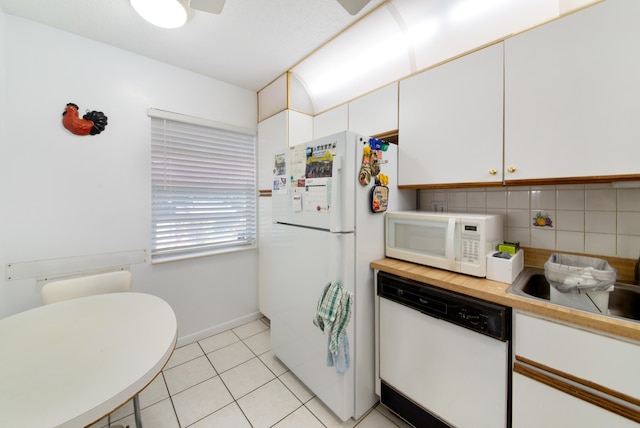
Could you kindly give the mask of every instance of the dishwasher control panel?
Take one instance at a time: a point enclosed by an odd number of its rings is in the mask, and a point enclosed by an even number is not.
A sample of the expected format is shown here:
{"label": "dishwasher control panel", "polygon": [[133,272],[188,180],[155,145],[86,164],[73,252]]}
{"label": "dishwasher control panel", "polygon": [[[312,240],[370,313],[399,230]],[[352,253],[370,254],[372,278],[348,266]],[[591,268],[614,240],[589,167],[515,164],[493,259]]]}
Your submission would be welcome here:
{"label": "dishwasher control panel", "polygon": [[377,280],[377,293],[381,298],[385,298],[404,305],[430,316],[442,319],[502,341],[507,341],[510,337],[510,329],[511,309],[507,307],[457,293],[434,286],[383,272],[379,272]]}

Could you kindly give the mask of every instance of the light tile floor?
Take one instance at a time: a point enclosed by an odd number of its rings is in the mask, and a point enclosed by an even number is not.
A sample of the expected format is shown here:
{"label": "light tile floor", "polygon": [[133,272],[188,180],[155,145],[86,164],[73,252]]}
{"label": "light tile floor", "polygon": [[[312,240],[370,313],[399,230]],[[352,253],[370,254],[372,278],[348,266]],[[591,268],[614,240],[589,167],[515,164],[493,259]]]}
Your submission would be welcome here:
{"label": "light tile floor", "polygon": [[[176,349],[162,373],[145,389],[139,395],[142,421],[145,428],[206,428],[210,427],[231,428],[263,428],[270,427],[285,428],[314,427],[404,428],[409,426],[381,405],[375,406],[359,420],[341,421],[270,352],[270,329],[267,319],[261,319]],[[91,427],[102,428],[110,424],[135,427],[132,401]]]}

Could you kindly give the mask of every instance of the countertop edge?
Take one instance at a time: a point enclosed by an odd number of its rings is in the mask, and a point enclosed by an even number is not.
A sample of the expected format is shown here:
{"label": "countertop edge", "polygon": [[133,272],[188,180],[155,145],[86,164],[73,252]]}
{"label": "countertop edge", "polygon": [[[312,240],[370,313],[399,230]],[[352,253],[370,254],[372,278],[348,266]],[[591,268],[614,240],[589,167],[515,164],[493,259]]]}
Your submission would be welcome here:
{"label": "countertop edge", "polygon": [[445,289],[478,298],[549,318],[631,340],[640,341],[640,325],[619,319],[602,316],[521,297],[506,293],[510,284],[465,275],[390,258],[386,258],[370,262],[371,268],[429,284]]}

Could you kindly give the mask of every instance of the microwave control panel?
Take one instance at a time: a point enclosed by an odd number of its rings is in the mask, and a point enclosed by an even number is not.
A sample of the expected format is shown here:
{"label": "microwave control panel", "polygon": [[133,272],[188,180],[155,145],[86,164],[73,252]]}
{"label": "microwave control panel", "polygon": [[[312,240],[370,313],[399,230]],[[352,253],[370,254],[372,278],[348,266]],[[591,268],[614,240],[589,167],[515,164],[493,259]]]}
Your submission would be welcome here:
{"label": "microwave control panel", "polygon": [[464,262],[477,264],[479,262],[480,254],[480,227],[476,224],[463,224],[461,230],[462,240],[462,261]]}

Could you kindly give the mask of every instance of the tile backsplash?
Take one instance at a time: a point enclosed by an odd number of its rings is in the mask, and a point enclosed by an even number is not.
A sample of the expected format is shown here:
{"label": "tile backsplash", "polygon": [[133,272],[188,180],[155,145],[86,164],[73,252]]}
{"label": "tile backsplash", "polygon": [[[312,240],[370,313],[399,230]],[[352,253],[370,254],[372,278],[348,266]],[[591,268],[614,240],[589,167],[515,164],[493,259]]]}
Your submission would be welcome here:
{"label": "tile backsplash", "polygon": [[538,248],[636,259],[640,254],[640,188],[617,188],[609,184],[521,186],[513,187],[422,190],[418,192],[420,211],[435,211],[445,206],[445,211],[467,213],[498,213],[503,215],[505,220],[505,239],[519,241],[522,246]]}

